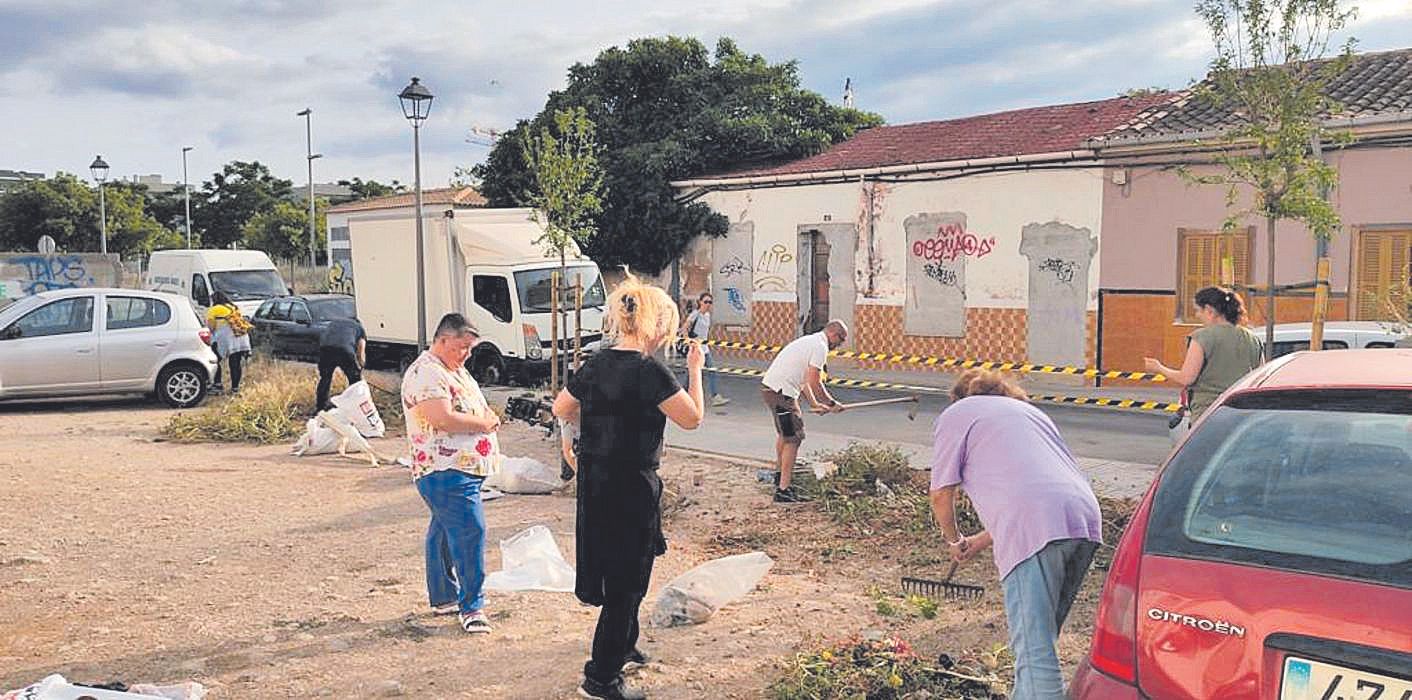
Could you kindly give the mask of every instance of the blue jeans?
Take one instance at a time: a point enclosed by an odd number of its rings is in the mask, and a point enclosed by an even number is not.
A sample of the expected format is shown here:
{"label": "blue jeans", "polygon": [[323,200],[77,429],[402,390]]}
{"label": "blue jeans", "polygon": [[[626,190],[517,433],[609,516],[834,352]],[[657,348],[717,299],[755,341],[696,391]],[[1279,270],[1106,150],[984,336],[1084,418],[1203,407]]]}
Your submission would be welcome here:
{"label": "blue jeans", "polygon": [[[703,370],[703,376],[708,392],[705,396],[708,403],[710,398],[719,394],[717,380],[717,372],[711,371],[715,367],[712,353],[705,354],[705,370]],[[689,375],[688,373],[688,384],[687,388],[689,389]]]}
{"label": "blue jeans", "polygon": [[1051,541],[1042,549],[1013,568],[1002,581],[1011,650],[1015,657],[1015,680],[1011,700],[1048,700],[1065,698],[1065,691],[1056,648],[1059,631],[1078,592],[1098,544],[1081,538]]}
{"label": "blue jeans", "polygon": [[430,604],[435,607],[457,602],[462,614],[484,608],[484,597],[486,524],[480,490],[484,479],[456,470],[443,470],[429,473],[416,480],[417,490],[432,512],[425,539],[426,577]]}

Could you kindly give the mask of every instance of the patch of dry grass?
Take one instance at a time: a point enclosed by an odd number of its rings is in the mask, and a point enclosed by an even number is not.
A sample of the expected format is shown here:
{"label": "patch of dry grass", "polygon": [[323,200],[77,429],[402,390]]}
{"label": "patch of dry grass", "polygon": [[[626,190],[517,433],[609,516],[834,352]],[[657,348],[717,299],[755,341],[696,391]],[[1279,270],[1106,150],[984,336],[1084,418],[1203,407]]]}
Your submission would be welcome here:
{"label": "patch of dry grass", "polygon": [[[309,364],[280,361],[257,354],[246,366],[240,394],[211,397],[203,407],[174,415],[162,429],[163,435],[177,442],[244,442],[271,444],[296,439],[304,430],[305,422],[312,414],[318,375],[316,368]],[[367,378],[371,386],[374,401],[384,422],[392,429],[400,428],[403,414],[396,386],[385,387],[379,378]],[[331,394],[336,396],[347,384],[341,373],[336,373]]]}

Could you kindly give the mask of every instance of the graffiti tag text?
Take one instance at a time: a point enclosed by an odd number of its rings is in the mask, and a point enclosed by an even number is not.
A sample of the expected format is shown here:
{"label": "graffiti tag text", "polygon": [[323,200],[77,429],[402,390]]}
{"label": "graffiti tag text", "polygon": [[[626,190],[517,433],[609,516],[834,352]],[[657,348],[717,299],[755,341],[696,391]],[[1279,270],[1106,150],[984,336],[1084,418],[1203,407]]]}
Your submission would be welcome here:
{"label": "graffiti tag text", "polygon": [[931,238],[914,242],[911,253],[916,257],[935,262],[952,261],[962,256],[981,258],[993,252],[996,244],[996,237],[982,239],[965,230],[960,224],[943,224]]}

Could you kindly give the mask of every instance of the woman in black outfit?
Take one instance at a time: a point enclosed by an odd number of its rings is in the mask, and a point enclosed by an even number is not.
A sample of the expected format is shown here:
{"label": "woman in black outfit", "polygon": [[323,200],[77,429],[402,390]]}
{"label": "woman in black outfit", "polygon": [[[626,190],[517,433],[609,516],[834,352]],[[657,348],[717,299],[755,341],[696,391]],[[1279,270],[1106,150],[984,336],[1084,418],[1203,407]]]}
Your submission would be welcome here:
{"label": "woman in black outfit", "polygon": [[701,374],[705,359],[699,343],[693,343],[687,359],[690,391],[683,390],[670,370],[654,357],[657,351],[670,340],[680,320],[677,307],[662,289],[644,284],[631,275],[609,296],[605,332],[616,344],[587,360],[555,400],[554,414],[562,419],[580,423],[576,536],[577,566],[576,595],[584,603],[602,607],[579,695],[608,700],[646,698],[641,691],[627,687],[621,674],[626,661],[645,662],[646,658],[637,648],[639,607],[647,591],[655,557],[666,552],[666,543],[661,531],[659,464],[666,418],[687,430],[698,428],[704,416]]}

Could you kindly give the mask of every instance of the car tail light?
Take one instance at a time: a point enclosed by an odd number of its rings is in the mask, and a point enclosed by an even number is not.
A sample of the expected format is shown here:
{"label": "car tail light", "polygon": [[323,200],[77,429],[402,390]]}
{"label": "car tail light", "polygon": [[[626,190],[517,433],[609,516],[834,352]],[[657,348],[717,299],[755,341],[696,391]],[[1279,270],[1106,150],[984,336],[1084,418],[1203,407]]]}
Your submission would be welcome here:
{"label": "car tail light", "polygon": [[533,360],[538,360],[543,358],[543,351],[541,339],[535,326],[529,323],[522,324],[526,352],[526,358]]}
{"label": "car tail light", "polygon": [[200,338],[203,343],[209,345],[211,341],[212,336],[210,330],[207,328],[203,327],[199,329],[198,334]]}
{"label": "car tail light", "polygon": [[1120,681],[1135,685],[1137,676],[1137,600],[1141,557],[1151,500],[1150,495],[1135,512],[1119,542],[1105,582],[1098,610],[1091,652],[1091,664],[1097,670]]}

